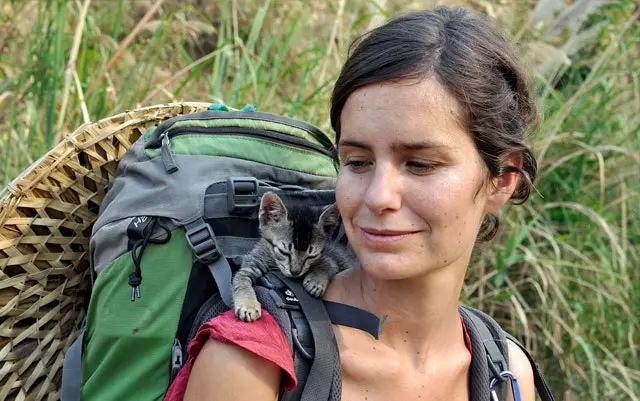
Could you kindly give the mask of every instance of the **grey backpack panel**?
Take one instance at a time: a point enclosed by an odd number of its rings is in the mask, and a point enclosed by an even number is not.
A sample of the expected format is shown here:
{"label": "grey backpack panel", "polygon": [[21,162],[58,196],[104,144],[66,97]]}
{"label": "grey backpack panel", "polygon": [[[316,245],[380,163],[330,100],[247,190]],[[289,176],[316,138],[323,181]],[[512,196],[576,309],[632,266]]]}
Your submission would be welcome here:
{"label": "grey backpack panel", "polygon": [[223,181],[230,177],[249,176],[267,182],[321,189],[332,188],[336,181],[332,178],[312,175],[245,160],[216,156],[192,155],[174,155],[181,168],[171,175],[167,173],[161,158],[148,159],[139,139],[125,156],[118,166],[118,175],[113,182],[101,205],[99,217],[94,225],[90,244],[93,268],[98,273],[118,256],[127,252],[125,237],[126,230],[132,218],[139,216],[156,216],[166,218],[176,226],[180,226],[203,215],[205,189],[214,182]]}

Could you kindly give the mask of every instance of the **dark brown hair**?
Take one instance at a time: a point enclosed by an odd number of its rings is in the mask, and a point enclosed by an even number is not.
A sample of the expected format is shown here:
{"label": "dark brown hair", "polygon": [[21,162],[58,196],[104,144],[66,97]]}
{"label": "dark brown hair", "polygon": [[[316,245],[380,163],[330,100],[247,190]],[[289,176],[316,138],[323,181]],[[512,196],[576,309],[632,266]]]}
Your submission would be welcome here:
{"label": "dark brown hair", "polygon": [[[331,122],[338,143],[340,136],[340,116],[348,97],[360,87],[385,81],[421,80],[433,77],[450,92],[466,113],[465,124],[473,138],[491,176],[496,177],[509,172],[517,172],[521,178],[511,198],[515,203],[524,203],[529,197],[537,170],[535,158],[525,142],[525,134],[535,127],[538,121],[536,103],[517,55],[506,35],[483,15],[461,7],[440,7],[432,10],[413,12],[398,17],[364,35],[354,43],[333,90],[330,109]],[[487,215],[477,238],[482,242],[495,237],[499,222],[495,215]],[[524,160],[522,168],[501,165],[500,156],[506,152],[519,152]]]}

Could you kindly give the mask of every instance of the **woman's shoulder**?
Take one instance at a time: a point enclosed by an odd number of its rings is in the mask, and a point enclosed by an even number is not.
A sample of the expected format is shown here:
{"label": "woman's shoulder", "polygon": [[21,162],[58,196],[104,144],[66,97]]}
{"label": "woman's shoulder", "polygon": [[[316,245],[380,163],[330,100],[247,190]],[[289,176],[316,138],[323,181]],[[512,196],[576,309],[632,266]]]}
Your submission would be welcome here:
{"label": "woman's shoulder", "polygon": [[230,395],[235,394],[241,399],[273,399],[272,394],[278,394],[282,385],[285,391],[296,387],[296,379],[292,356],[285,336],[277,322],[267,311],[263,311],[262,317],[255,322],[249,323],[238,320],[231,310],[211,319],[202,325],[188,347],[188,359],[171,386],[165,397],[165,401],[197,399],[215,400],[216,394],[224,395],[222,399],[229,399]]}
{"label": "woman's shoulder", "polygon": [[[521,348],[510,340],[507,339],[509,362],[509,369],[515,376],[517,378],[521,397],[521,401],[535,401],[535,386],[532,366],[528,358]],[[510,392],[507,392],[507,401],[513,401],[513,398]]]}

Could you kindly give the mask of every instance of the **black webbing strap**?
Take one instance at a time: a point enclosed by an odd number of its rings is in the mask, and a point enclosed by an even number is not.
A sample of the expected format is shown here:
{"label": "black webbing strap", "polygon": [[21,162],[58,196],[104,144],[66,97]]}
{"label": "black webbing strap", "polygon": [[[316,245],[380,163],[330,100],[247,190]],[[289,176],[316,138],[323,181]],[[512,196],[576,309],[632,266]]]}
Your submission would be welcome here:
{"label": "black webbing strap", "polygon": [[294,368],[298,383],[297,387],[291,391],[283,392],[278,401],[293,401],[300,400],[302,393],[305,388],[309,373],[313,360],[313,336],[311,335],[309,325],[302,311],[297,309],[288,309],[287,311],[291,319],[291,339],[293,343]]}
{"label": "black webbing strap", "polygon": [[537,364],[527,349],[514,337],[510,333],[504,332],[505,337],[511,341],[519,347],[524,353],[527,357],[532,367],[534,376],[534,381],[536,390],[542,401],[556,401],[552,393]]}
{"label": "black webbing strap", "polygon": [[358,329],[366,332],[372,335],[377,340],[379,337],[382,330],[382,326],[386,317],[381,318],[367,311],[345,304],[324,300],[323,302],[332,323]]}
{"label": "black webbing strap", "polygon": [[[490,368],[494,374],[498,373],[507,369],[508,364],[499,348],[495,342],[494,336],[481,318],[477,316],[472,312],[460,306],[459,311],[465,315],[473,325],[476,331],[477,331],[484,346],[488,357]],[[493,362],[494,366],[490,366]],[[494,371],[498,368],[498,372]]]}
{"label": "black webbing strap", "polygon": [[471,328],[470,332],[476,333],[478,339],[482,343],[485,350],[487,364],[488,368],[486,385],[488,389],[492,377],[498,380],[495,390],[499,400],[506,400],[506,379],[499,374],[508,369],[508,362],[496,343],[496,339],[484,320],[476,314],[474,309],[469,307],[460,306],[458,309],[465,319],[465,323]]}
{"label": "black webbing strap", "polygon": [[222,299],[227,307],[233,307],[233,300],[231,290],[231,285],[232,273],[230,264],[218,248],[213,232],[209,224],[205,222],[203,218],[199,218],[185,225],[186,231],[186,239],[193,252],[195,258],[199,261],[207,265],[216,283]]}
{"label": "black webbing strap", "polygon": [[278,273],[278,278],[284,282],[295,295],[307,319],[314,343],[314,359],[310,369],[300,401],[324,401],[329,399],[334,367],[338,362],[338,350],[330,319],[322,302],[308,293],[299,282],[290,279]]}

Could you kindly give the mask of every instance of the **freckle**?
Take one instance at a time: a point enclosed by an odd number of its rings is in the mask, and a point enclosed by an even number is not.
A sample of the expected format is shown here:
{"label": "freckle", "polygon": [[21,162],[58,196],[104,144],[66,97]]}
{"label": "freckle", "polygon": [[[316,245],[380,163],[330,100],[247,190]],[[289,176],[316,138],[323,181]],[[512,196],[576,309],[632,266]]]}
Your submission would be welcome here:
{"label": "freckle", "polygon": [[455,218],[458,219],[459,219],[459,216],[457,214]]}
{"label": "freckle", "polygon": [[406,334],[409,334],[409,331],[406,331]]}
{"label": "freckle", "polygon": [[462,234],[463,233],[459,232],[459,236],[462,236]]}
{"label": "freckle", "polygon": [[418,355],[421,353],[419,351],[415,353]]}
{"label": "freckle", "polygon": [[447,261],[446,259],[442,262],[446,264],[447,262],[448,264],[448,259]]}
{"label": "freckle", "polygon": [[448,213],[446,212],[445,211],[444,216],[448,216]]}

